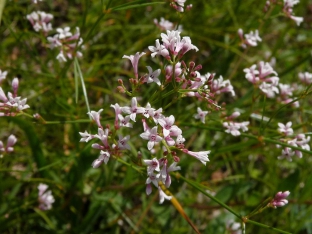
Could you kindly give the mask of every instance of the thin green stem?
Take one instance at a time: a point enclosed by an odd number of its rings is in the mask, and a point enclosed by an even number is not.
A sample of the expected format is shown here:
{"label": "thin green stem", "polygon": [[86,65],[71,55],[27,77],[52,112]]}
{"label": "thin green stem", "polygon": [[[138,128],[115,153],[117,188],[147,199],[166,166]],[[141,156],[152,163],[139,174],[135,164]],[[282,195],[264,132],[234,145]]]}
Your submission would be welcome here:
{"label": "thin green stem", "polygon": [[212,195],[211,195],[204,190],[201,185],[193,181],[189,180],[182,176],[178,173],[175,173],[175,175],[177,179],[181,179],[190,185],[195,188],[202,193],[208,197],[212,200],[220,205],[226,209],[237,217],[241,220],[242,220],[242,216],[240,215],[235,211],[224,203],[222,202],[218,199]]}

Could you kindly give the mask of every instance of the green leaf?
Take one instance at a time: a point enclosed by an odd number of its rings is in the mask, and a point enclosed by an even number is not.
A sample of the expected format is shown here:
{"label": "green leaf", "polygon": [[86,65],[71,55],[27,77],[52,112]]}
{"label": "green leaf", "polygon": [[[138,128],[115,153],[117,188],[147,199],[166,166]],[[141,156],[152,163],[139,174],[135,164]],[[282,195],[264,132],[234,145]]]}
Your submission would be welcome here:
{"label": "green leaf", "polygon": [[0,3],[0,24],[1,26],[1,22],[3,11],[5,6],[6,0],[1,0]]}
{"label": "green leaf", "polygon": [[[115,7],[112,8],[111,11],[118,11],[125,10],[133,8],[136,8],[148,6],[160,4],[164,4],[166,2],[150,2],[152,3],[147,3],[131,4],[131,5],[128,3]],[[140,2],[142,1],[138,1],[136,2]]]}

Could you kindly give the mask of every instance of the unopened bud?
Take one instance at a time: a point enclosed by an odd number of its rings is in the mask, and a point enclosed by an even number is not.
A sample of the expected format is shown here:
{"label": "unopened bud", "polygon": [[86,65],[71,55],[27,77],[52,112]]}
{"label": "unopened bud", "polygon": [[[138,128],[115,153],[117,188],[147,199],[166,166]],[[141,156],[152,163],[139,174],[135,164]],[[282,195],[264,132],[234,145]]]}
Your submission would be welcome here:
{"label": "unopened bud", "polygon": [[197,71],[202,69],[202,65],[200,64],[196,66],[194,70]]}
{"label": "unopened bud", "polygon": [[196,78],[197,76],[196,71],[195,73],[194,71],[190,73],[190,75],[192,78]]}
{"label": "unopened bud", "polygon": [[182,59],[181,64],[186,70],[187,67],[184,61]]}
{"label": "unopened bud", "polygon": [[14,78],[12,82],[12,87],[14,95],[15,96],[17,96],[17,92],[19,84],[19,82],[18,78]]}
{"label": "unopened bud", "polygon": [[117,89],[119,93],[125,93],[126,92],[124,88],[121,86],[117,86]]}
{"label": "unopened bud", "polygon": [[123,83],[122,79],[118,79],[118,83],[121,85],[123,85]]}
{"label": "unopened bud", "polygon": [[195,62],[191,61],[189,64],[189,69],[192,70],[193,70],[193,69],[195,66]]}
{"label": "unopened bud", "polygon": [[177,156],[173,156],[173,160],[176,162],[179,162],[180,160],[181,159]]}

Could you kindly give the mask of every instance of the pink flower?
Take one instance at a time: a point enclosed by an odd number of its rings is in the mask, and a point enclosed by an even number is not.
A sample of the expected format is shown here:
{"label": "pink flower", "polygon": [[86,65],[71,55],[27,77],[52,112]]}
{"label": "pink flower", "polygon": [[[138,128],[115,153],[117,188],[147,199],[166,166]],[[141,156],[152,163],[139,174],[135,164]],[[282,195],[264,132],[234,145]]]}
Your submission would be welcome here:
{"label": "pink flower", "polygon": [[38,189],[38,199],[40,204],[39,205],[39,209],[44,210],[50,210],[52,207],[52,203],[56,202],[53,196],[51,191],[50,190],[46,190],[48,189],[48,185],[44,184],[39,184]]}
{"label": "pink flower", "polygon": [[137,105],[137,101],[136,97],[133,97],[131,101],[131,107],[126,106],[121,108],[122,111],[127,114],[130,114],[130,119],[134,121],[135,123],[136,121],[136,114],[139,113],[144,113],[144,108],[142,107],[138,107]]}
{"label": "pink flower", "polygon": [[154,71],[152,69],[150,66],[147,66],[147,68],[149,72],[148,76],[147,77],[147,81],[145,82],[150,83],[155,82],[159,87],[161,84],[159,78],[158,80],[158,76],[159,76],[161,72],[160,69],[158,69]]}
{"label": "pink flower", "polygon": [[126,58],[130,60],[132,64],[134,71],[135,77],[138,78],[138,62],[140,58],[141,57],[145,54],[144,52],[140,53],[138,51],[135,55],[131,55],[129,56],[125,55],[121,58]]}
{"label": "pink flower", "polygon": [[3,71],[3,73],[0,68],[0,83],[5,79],[7,75],[7,71]]}
{"label": "pink flower", "polygon": [[160,44],[159,39],[158,39],[154,42],[156,42],[156,46],[148,46],[148,49],[152,52],[151,57],[155,57],[156,55],[160,55],[166,58],[166,59],[170,59],[169,52],[166,48],[165,46]]}
{"label": "pink flower", "polygon": [[164,137],[171,136],[177,136],[182,134],[182,132],[180,128],[179,128],[175,125],[174,124],[175,119],[173,115],[171,115],[171,116],[158,119],[158,123],[162,126],[163,130],[163,133]]}
{"label": "pink flower", "polygon": [[102,109],[101,108],[98,112],[94,111],[91,111],[87,113],[90,117],[91,118],[95,121],[99,128],[102,128],[102,126],[100,122],[100,113],[104,110]]}
{"label": "pink flower", "polygon": [[197,114],[195,115],[194,116],[195,119],[201,119],[199,120],[203,123],[205,123],[205,117],[208,113],[208,111],[202,111],[200,107],[198,107],[197,110]]}
{"label": "pink flower", "polygon": [[100,157],[99,155],[98,159],[94,160],[92,164],[93,169],[94,168],[97,168],[104,163],[107,164],[108,162],[110,157],[110,153],[102,150],[100,152]]}
{"label": "pink flower", "polygon": [[291,128],[292,124],[293,123],[289,121],[285,126],[283,123],[278,123],[279,128],[278,129],[279,132],[284,134],[286,136],[292,135],[293,133],[293,129]]}
{"label": "pink flower", "polygon": [[157,133],[157,126],[156,126],[151,129],[152,130],[147,129],[144,133],[140,134],[140,137],[146,140],[148,140],[148,145],[147,145],[149,150],[152,150],[155,144],[156,143],[161,141],[162,140],[162,136],[161,138]]}
{"label": "pink flower", "polygon": [[304,72],[300,72],[298,75],[301,82],[303,82],[305,84],[311,84],[312,82],[312,73],[306,72],[302,73]]}
{"label": "pink flower", "polygon": [[211,151],[207,151],[193,152],[186,149],[181,150],[185,153],[190,155],[194,157],[200,161],[205,165],[207,164],[205,163],[209,161],[209,160],[208,156]]}
{"label": "pink flower", "polygon": [[132,128],[133,126],[130,122],[130,116],[123,117],[120,113],[118,116],[118,117],[120,121],[120,126],[125,127],[127,127]]}
{"label": "pink flower", "polygon": [[130,137],[128,134],[126,137],[121,137],[123,136],[119,135],[118,146],[119,149],[126,149],[130,150],[130,147],[127,142],[129,141]]}
{"label": "pink flower", "polygon": [[279,207],[281,207],[287,204],[288,204],[288,200],[285,198],[289,196],[290,192],[289,191],[281,192],[281,191],[277,193],[274,198],[270,203],[270,205],[274,207],[274,208]]}
{"label": "pink flower", "polygon": [[148,166],[147,169],[147,173],[149,174],[155,171],[159,171],[158,172],[160,171],[160,167],[159,162],[157,159],[158,158],[154,158],[151,160],[144,160],[144,163]]}

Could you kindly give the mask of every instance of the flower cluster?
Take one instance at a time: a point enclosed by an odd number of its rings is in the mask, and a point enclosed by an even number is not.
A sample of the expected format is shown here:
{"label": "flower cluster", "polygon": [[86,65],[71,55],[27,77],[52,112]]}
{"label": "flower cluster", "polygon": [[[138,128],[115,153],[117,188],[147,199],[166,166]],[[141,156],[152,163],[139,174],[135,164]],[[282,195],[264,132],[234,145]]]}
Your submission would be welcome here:
{"label": "flower cluster", "polygon": [[52,37],[48,37],[47,40],[49,41],[51,49],[56,48],[60,48],[60,52],[57,56],[56,58],[60,61],[62,61],[66,62],[68,57],[70,60],[74,57],[82,57],[82,53],[76,49],[81,46],[83,42],[83,40],[80,36],[80,31],[78,27],[76,27],[76,33],[74,34],[70,31],[70,27],[66,27],[64,28],[57,28],[56,31],[59,32]]}
{"label": "flower cluster", "polygon": [[151,56],[154,57],[157,55],[160,55],[164,57],[169,60],[173,58],[173,61],[176,56],[180,58],[186,53],[190,50],[194,50],[198,51],[198,48],[191,43],[191,41],[190,37],[185,37],[181,38],[180,33],[180,31],[171,31],[167,30],[167,34],[161,32],[162,44],[159,41],[159,39],[156,40],[156,46],[149,46],[148,49],[152,52]]}
{"label": "flower cluster", "polygon": [[39,209],[44,210],[50,210],[52,207],[52,203],[56,202],[52,194],[51,190],[46,190],[48,189],[48,185],[44,184],[40,183],[42,184],[39,184],[38,189],[39,190],[38,193]]}
{"label": "flower cluster", "polygon": [[171,200],[172,197],[167,195],[163,190],[161,184],[162,183],[166,188],[170,188],[171,182],[170,172],[176,171],[181,169],[178,165],[177,167],[177,162],[173,162],[169,167],[168,165],[168,161],[165,157],[158,160],[157,158],[153,158],[152,160],[144,160],[144,162],[147,166],[147,173],[148,177],[146,181],[146,195],[150,195],[152,191],[152,183],[157,189],[158,187],[160,204],[166,199],[167,200]]}
{"label": "flower cluster", "polygon": [[287,17],[288,17],[296,22],[297,26],[299,26],[303,21],[303,17],[297,17],[293,15],[293,9],[294,5],[298,4],[299,2],[299,0],[284,0],[284,4],[283,11]]}
{"label": "flower cluster", "polygon": [[247,48],[247,46],[251,46],[254,47],[258,45],[257,41],[258,42],[261,42],[262,40],[259,35],[258,29],[257,31],[256,29],[254,33],[252,30],[249,34],[244,34],[242,29],[239,29],[238,32],[238,34],[241,40],[241,45],[243,48]]}
{"label": "flower cluster", "polygon": [[312,83],[312,73],[306,72],[300,72],[298,75],[299,78],[301,82],[308,85]]}
{"label": "flower cluster", "polygon": [[13,92],[14,93],[8,92],[6,96],[1,86],[0,89],[0,116],[14,116],[25,109],[29,108],[29,105],[26,104],[27,100],[27,98],[21,99],[21,97],[17,96],[18,86],[19,88],[19,82],[18,78],[14,78],[12,82],[12,86]]}
{"label": "flower cluster", "polygon": [[13,152],[14,150],[13,146],[14,146],[17,141],[17,138],[12,134],[8,137],[7,142],[6,148],[4,145],[2,141],[0,141],[0,152],[7,153]]}
{"label": "flower cluster", "polygon": [[[279,139],[283,142],[295,147],[299,147],[305,150],[310,150],[309,142],[310,140],[310,136],[306,137],[305,134],[299,134],[293,137],[290,136],[294,134],[294,132],[292,128],[291,129],[292,123],[293,122],[289,122],[285,125],[282,123],[278,123],[279,129],[278,127],[278,131],[286,138]],[[282,150],[282,155],[279,156],[278,159],[287,159],[288,161],[292,161],[292,157],[295,155],[300,158],[302,158],[302,152],[299,150],[292,150],[294,149],[288,147],[284,147]],[[277,149],[278,148],[282,147],[279,145],[277,145]]]}
{"label": "flower cluster", "polygon": [[295,91],[295,88],[288,84],[283,84],[279,83],[279,88],[280,94],[278,100],[283,104],[287,104],[292,102],[292,104],[295,107],[299,107],[299,102],[297,101],[293,102],[295,100],[291,97],[293,96],[293,91]]}
{"label": "flower cluster", "polygon": [[[148,172],[149,184],[152,182],[159,189],[161,201],[165,197],[164,192],[157,184],[161,181],[167,188],[170,184],[170,177],[169,172],[180,169],[175,165],[180,160],[176,152],[181,152],[189,155],[201,161],[204,165],[209,161],[208,157],[209,151],[194,152],[184,148],[184,144],[185,139],[182,135],[182,130],[175,124],[175,117],[171,114],[168,118],[162,114],[162,107],[156,110],[148,102],[145,108],[138,106],[136,97],[133,97],[130,106],[121,106],[117,103],[111,106],[115,111],[115,117],[114,130],[107,127],[104,129],[100,122],[100,115],[102,109],[97,112],[93,111],[88,113],[98,126],[98,134],[91,134],[86,131],[82,133],[80,132],[82,142],[87,142],[92,139],[96,139],[100,140],[100,144],[96,143],[91,145],[94,148],[100,150],[100,156],[92,163],[92,167],[97,168],[103,163],[107,164],[111,156],[116,157],[120,157],[123,153],[124,150],[130,150],[128,143],[130,136],[123,137],[122,135],[118,134],[119,139],[115,141],[114,137],[120,128],[133,128],[133,125],[137,120],[138,115],[142,119],[143,127],[143,131],[140,135],[141,138],[147,141],[147,149],[153,154],[154,154],[161,150],[160,154],[165,155],[165,157],[158,160],[155,158],[150,161],[145,159],[145,162],[148,166]],[[173,163],[168,167],[168,160],[167,155],[172,156]],[[147,193],[149,194],[151,190],[151,186],[147,186]],[[152,170],[152,163],[159,165]],[[154,124],[153,128],[148,126],[149,123]],[[155,174],[155,170],[160,172],[160,174]],[[159,147],[160,143],[163,147]],[[159,166],[161,170],[157,170]]]}
{"label": "flower cluster", "polygon": [[287,203],[288,205],[288,200],[286,199],[289,195],[290,193],[289,191],[281,192],[281,191],[277,193],[273,199],[269,202],[268,206],[271,207],[275,208],[285,206]]}
{"label": "flower cluster", "polygon": [[[158,19],[154,19],[154,24],[159,28],[162,30],[166,31],[167,30],[174,30],[175,28],[175,24],[167,20],[166,20],[162,17],[161,17],[159,22]],[[179,31],[181,31],[180,29]]]}
{"label": "flower cluster", "polygon": [[26,16],[26,17],[30,22],[32,25],[34,30],[37,32],[42,30],[45,34],[52,30],[52,24],[49,22],[53,19],[53,15],[42,11],[35,11],[37,12],[32,12],[32,13]]}
{"label": "flower cluster", "polygon": [[224,131],[233,135],[233,136],[237,136],[241,135],[240,131],[238,130],[244,131],[242,132],[248,131],[248,127],[247,126],[249,125],[249,121],[239,122],[234,122],[233,120],[239,116],[240,116],[240,113],[237,111],[234,112],[234,113],[225,119],[225,122],[223,122],[223,127],[227,129]]}
{"label": "flower cluster", "polygon": [[255,85],[259,86],[260,90],[268,97],[270,98],[274,98],[276,93],[279,93],[278,85],[279,81],[278,74],[274,70],[269,63],[261,61],[257,64],[259,65],[253,64],[250,68],[246,68],[242,71],[246,72],[245,77],[247,80]]}

